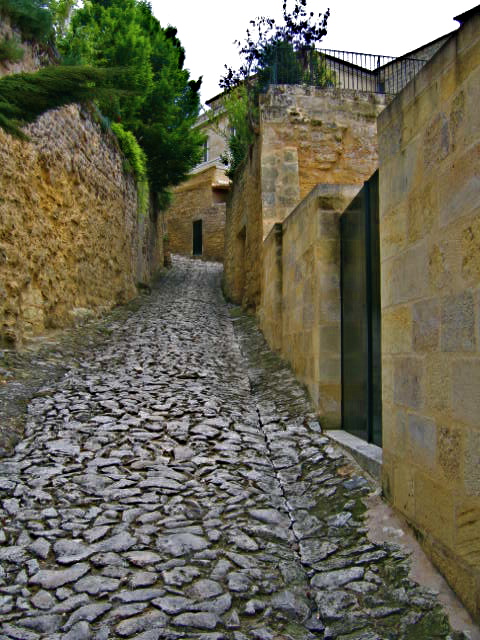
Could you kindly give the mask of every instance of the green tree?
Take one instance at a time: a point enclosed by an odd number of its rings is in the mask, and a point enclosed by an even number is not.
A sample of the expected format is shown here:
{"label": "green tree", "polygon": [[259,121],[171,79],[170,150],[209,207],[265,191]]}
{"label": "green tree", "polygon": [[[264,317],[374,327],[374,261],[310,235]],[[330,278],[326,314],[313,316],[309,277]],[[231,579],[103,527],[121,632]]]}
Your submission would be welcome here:
{"label": "green tree", "polygon": [[153,16],[150,3],[143,0],[85,0],[84,6],[73,13],[67,34],[59,45],[67,63],[89,64],[99,67],[112,67],[125,66],[131,69],[134,81],[133,91],[129,95],[115,93],[99,102],[100,110],[113,121],[121,122],[123,127],[134,134],[146,154],[149,181],[155,191],[163,193],[169,185],[177,184],[185,178],[189,171],[201,158],[203,136],[191,128],[195,122],[200,108],[199,91],[201,80],[195,82],[190,80],[188,71],[183,68],[185,54],[174,28],[162,29],[157,19]]}
{"label": "green tree", "polygon": [[325,35],[329,11],[316,15],[307,9],[307,0],[295,0],[292,12],[287,11],[287,0],[283,0],[283,24],[277,24],[273,18],[259,17],[251,21],[244,42],[235,41],[239,48],[241,63],[240,68],[236,69],[226,67],[226,73],[220,80],[220,85],[225,91],[223,103],[230,125],[231,132],[227,137],[229,149],[226,160],[230,166],[229,171],[230,176],[234,177],[246,158],[249,147],[258,131],[258,96],[271,84],[306,84],[324,87],[335,85],[335,73],[327,68],[324,59],[315,47]]}

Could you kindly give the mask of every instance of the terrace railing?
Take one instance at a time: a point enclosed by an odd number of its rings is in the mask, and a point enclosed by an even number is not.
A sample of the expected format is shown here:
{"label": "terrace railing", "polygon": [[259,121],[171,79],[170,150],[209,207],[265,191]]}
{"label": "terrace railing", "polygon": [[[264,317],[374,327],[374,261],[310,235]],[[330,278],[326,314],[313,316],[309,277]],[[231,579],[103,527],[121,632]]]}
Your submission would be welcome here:
{"label": "terrace railing", "polygon": [[297,54],[297,59],[293,58],[290,52],[280,49],[275,55],[268,69],[263,71],[263,87],[272,84],[304,84],[327,88],[332,87],[370,93],[393,94],[400,92],[425,64],[428,60],[403,57],[397,58],[386,56],[328,49],[313,51]]}

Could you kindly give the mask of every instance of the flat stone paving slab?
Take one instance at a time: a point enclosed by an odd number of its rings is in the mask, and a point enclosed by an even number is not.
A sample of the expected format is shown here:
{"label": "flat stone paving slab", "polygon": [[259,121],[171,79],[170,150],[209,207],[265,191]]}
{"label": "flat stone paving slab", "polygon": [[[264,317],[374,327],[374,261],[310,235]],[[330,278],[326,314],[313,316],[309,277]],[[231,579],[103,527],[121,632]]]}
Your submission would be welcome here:
{"label": "flat stone paving slab", "polygon": [[435,595],[409,580],[407,555],[395,545],[370,543],[366,535],[363,499],[374,489],[360,474],[348,475],[346,458],[325,438],[304,392],[285,365],[267,348],[252,319],[224,302],[220,291],[221,265],[178,258],[147,299],[120,320],[113,317],[95,347],[64,362],[65,375],[44,388],[29,404],[25,436],[11,457],[0,460],[0,638],[44,640],[137,638],[272,639],[459,639],[468,636],[452,631]]}

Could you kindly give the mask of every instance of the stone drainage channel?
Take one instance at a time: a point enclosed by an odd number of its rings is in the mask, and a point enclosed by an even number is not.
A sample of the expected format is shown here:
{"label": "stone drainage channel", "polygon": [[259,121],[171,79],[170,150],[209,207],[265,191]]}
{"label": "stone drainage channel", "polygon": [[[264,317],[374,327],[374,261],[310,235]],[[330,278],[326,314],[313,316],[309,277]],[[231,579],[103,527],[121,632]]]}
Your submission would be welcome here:
{"label": "stone drainage channel", "polygon": [[269,351],[251,319],[225,304],[220,293],[221,266],[177,258],[172,269],[162,278],[142,306],[120,322],[113,319],[101,345],[72,359],[62,379],[40,391],[29,404],[25,436],[11,457],[0,460],[0,638],[83,640],[180,638],[214,640],[339,638],[357,640],[464,638],[463,632],[453,632],[434,595],[408,578],[408,557],[396,546],[369,542],[364,524],[362,499],[373,490],[368,479],[355,472],[340,452],[323,436],[304,392],[281,361]]}

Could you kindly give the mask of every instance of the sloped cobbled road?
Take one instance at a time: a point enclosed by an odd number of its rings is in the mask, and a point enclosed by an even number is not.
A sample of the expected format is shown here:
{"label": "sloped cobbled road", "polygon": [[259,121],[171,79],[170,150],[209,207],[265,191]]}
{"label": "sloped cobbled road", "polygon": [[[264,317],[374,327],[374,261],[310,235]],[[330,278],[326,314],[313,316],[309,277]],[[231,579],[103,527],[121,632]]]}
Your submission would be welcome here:
{"label": "sloped cobbled road", "polygon": [[346,462],[324,437],[305,396],[287,368],[269,351],[251,319],[225,304],[220,293],[221,266],[178,258],[140,309],[121,322],[111,322],[111,333],[97,350],[73,361],[53,392],[38,395],[30,404],[25,438],[12,457],[0,460],[0,638],[27,640],[46,639],[76,640],[122,638],[149,640],[182,638],[212,640],[340,638],[357,640],[459,638],[464,635],[451,632],[433,594],[419,588],[407,576],[408,559],[396,548],[369,543],[362,519],[362,497],[371,490],[365,477],[345,474]]}

